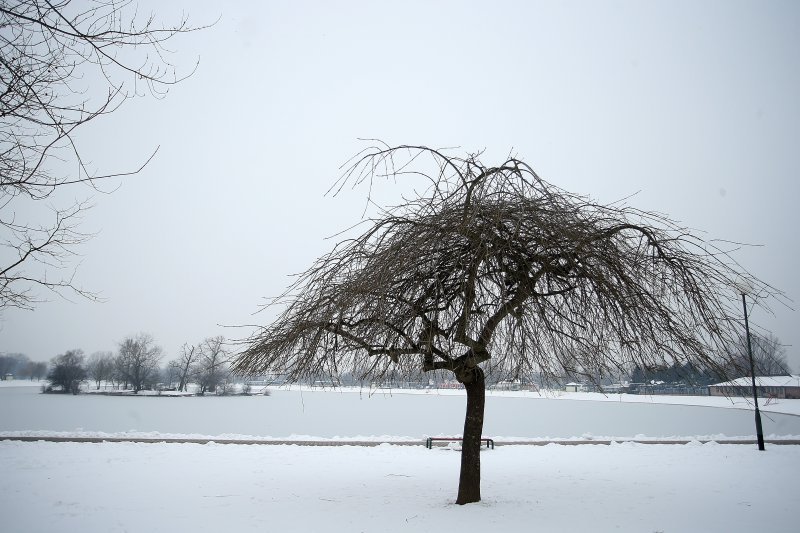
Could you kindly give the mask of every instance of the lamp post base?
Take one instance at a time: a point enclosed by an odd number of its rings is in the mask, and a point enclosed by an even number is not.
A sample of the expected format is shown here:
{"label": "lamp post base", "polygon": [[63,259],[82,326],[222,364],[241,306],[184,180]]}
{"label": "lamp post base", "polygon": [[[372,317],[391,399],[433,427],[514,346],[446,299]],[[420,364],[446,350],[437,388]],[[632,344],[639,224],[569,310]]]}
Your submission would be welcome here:
{"label": "lamp post base", "polygon": [[755,411],[755,420],[757,435],[758,449],[763,452],[765,449],[764,439],[760,411],[756,404]]}

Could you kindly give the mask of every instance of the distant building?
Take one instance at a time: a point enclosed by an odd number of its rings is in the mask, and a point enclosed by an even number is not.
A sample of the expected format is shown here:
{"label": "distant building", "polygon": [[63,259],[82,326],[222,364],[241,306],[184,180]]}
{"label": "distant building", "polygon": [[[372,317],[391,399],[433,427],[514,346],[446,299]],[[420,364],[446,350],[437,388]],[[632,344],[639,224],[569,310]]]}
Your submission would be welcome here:
{"label": "distant building", "polygon": [[588,388],[586,384],[574,382],[565,384],[565,392],[587,392]]}
{"label": "distant building", "polygon": [[[772,376],[756,377],[757,392],[760,397],[770,397],[784,399],[800,399],[800,375],[792,375],[790,376]],[[752,395],[752,381],[750,377],[743,377],[729,381],[708,386],[710,396],[741,396],[748,397]]]}
{"label": "distant building", "polygon": [[621,393],[626,391],[626,385],[621,383],[611,383],[613,384],[604,385],[596,387],[597,391],[607,394],[614,394]]}
{"label": "distant building", "polygon": [[709,386],[690,385],[679,383],[652,382],[650,383],[630,383],[625,391],[630,394],[651,395],[675,395],[698,396],[709,396]]}
{"label": "distant building", "polygon": [[533,383],[517,379],[512,380],[503,380],[489,386],[489,389],[501,391],[537,391],[538,387]]}

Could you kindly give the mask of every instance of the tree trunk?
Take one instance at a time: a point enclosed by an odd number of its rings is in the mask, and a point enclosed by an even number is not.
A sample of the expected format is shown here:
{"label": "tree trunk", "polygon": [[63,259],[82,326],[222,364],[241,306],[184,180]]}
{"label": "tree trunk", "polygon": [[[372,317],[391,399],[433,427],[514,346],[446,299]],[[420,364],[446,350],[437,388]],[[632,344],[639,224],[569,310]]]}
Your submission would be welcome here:
{"label": "tree trunk", "polygon": [[473,378],[464,384],[467,394],[467,403],[461,457],[461,465],[457,504],[461,505],[480,501],[480,457],[482,430],[484,417],[485,393],[485,385],[484,374],[481,368],[475,367],[473,371]]}

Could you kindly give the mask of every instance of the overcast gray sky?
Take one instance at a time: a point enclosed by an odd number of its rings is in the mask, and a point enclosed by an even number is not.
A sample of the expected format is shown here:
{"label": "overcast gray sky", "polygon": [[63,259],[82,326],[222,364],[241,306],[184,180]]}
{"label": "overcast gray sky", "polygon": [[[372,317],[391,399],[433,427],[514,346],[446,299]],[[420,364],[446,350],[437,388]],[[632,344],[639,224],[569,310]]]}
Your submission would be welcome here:
{"label": "overcast gray sky", "polygon": [[[327,237],[360,220],[365,190],[347,191],[335,198],[324,196],[344,161],[365,146],[358,137],[379,138],[389,143],[460,147],[461,153],[486,149],[484,163],[498,163],[511,151],[531,164],[543,178],[565,189],[608,202],[639,192],[628,202],[638,208],[663,212],[708,236],[758,244],[735,255],[745,267],[795,300],[800,299],[798,147],[800,136],[800,3],[769,1],[352,2],[205,2],[183,1],[140,3],[164,22],[174,21],[184,9],[196,25],[220,19],[214,28],[176,40],[174,61],[188,69],[199,56],[199,70],[162,100],[138,99],[85,129],[81,137],[85,154],[99,169],[115,171],[137,167],[157,145],[161,147],[156,159],[138,175],[124,180],[113,195],[100,195],[82,187],[69,190],[70,198],[92,197],[96,205],[85,217],[83,229],[99,233],[80,249],[79,284],[102,293],[106,303],[52,299],[32,311],[6,310],[0,325],[0,352],[23,352],[35,360],[46,360],[68,349],[113,350],[126,335],[149,331],[172,359],[183,342],[195,343],[211,335],[245,336],[250,329],[226,329],[223,325],[267,323],[271,313],[254,314],[265,297],[279,294],[291,278],[334,244]],[[792,369],[800,370],[798,315],[790,309],[776,306],[774,316],[756,310],[752,319],[787,343]],[[381,191],[386,202],[398,201],[401,187]]]}

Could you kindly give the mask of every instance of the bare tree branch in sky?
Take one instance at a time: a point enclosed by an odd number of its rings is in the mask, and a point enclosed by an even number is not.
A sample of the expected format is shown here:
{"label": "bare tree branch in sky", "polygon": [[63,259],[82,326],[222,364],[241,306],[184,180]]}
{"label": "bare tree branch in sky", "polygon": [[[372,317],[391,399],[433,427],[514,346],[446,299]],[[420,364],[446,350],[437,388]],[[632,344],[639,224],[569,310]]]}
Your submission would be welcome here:
{"label": "bare tree branch in sky", "polygon": [[[60,271],[68,267],[76,246],[89,237],[76,228],[89,203],[78,200],[61,206],[53,193],[65,186],[84,183],[97,191],[104,180],[136,174],[153,158],[155,151],[136,168],[110,173],[99,172],[87,163],[76,134],[84,126],[119,109],[127,99],[148,94],[161,99],[169,88],[194,72],[179,73],[169,61],[170,51],[165,47],[176,35],[193,31],[185,18],[173,26],[158,26],[153,16],[141,18],[132,2],[105,0],[90,2],[35,0],[1,0],[0,5],[0,311],[10,307],[33,309],[39,292],[72,293],[92,299],[97,295],[81,288],[74,280],[74,272],[64,276]],[[39,209],[37,216],[29,215],[34,209]]]}

